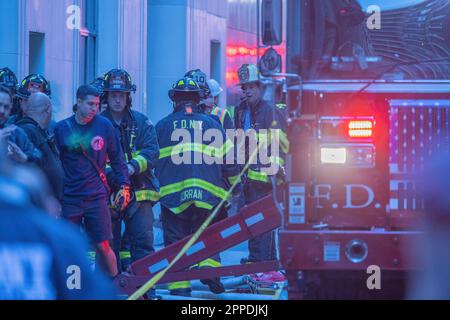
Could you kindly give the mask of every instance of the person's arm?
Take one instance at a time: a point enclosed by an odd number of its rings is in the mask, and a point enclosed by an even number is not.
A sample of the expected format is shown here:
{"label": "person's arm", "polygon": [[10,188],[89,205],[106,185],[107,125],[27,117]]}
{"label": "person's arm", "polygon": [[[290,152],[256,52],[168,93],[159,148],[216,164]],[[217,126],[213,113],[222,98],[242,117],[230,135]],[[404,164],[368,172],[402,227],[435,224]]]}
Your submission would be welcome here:
{"label": "person's arm", "polygon": [[123,150],[121,146],[119,138],[112,125],[108,120],[107,124],[108,128],[108,142],[107,152],[110,162],[110,166],[114,174],[115,180],[119,186],[119,190],[115,193],[114,202],[114,206],[120,211],[124,211],[127,207],[131,200],[130,180],[128,173],[128,168],[125,159]]}
{"label": "person's arm", "polygon": [[[16,145],[25,154],[27,158],[26,161],[29,162],[39,163],[42,159],[42,154],[31,142],[27,135],[23,129],[19,127],[15,127],[14,133],[15,134],[10,137],[14,137],[12,143]],[[13,149],[15,148],[14,146]]]}
{"label": "person's arm", "polygon": [[[236,181],[240,181],[240,166],[237,162],[237,150],[234,144],[227,136],[225,132],[222,128],[218,128],[222,131],[223,139],[224,143],[222,147],[223,154],[223,158],[222,173],[223,177],[227,180],[227,184],[230,186],[236,182]],[[232,155],[233,162],[227,162],[227,154],[229,159],[231,153]]]}
{"label": "person's arm", "polygon": [[110,166],[115,176],[115,180],[119,186],[127,185],[128,186],[130,185],[130,181],[128,175],[128,171],[124,155],[124,153],[120,144],[120,141],[112,125],[108,121],[107,151],[108,157],[110,161]]}
{"label": "person's arm", "polygon": [[156,131],[154,125],[147,118],[142,129],[142,143],[138,146],[138,150],[133,154],[130,163],[132,165],[135,174],[140,174],[150,169],[154,168],[159,158],[159,146]]}
{"label": "person's arm", "polygon": [[271,137],[272,143],[276,140],[278,147],[275,154],[271,153],[271,163],[275,162],[279,167],[277,174],[281,173],[280,169],[284,170],[286,155],[289,151],[289,142],[287,136],[287,126],[286,117],[282,110],[275,107],[273,112],[270,118],[271,123],[270,127],[271,131]]}
{"label": "person's arm", "polygon": [[[30,141],[36,149],[41,150],[41,145],[46,141],[39,137],[39,134],[34,126],[27,124],[19,126],[25,133]],[[39,165],[42,164],[43,159],[41,156],[41,159],[37,159],[35,162],[39,164]]]}

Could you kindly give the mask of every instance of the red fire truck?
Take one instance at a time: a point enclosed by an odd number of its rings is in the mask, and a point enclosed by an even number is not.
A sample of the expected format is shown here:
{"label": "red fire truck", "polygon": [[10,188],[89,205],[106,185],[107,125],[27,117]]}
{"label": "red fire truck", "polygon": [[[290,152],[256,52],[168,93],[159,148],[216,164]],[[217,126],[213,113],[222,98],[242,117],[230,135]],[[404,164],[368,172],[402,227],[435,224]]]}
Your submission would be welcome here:
{"label": "red fire truck", "polygon": [[[421,228],[423,201],[419,187],[415,182],[415,175],[449,143],[450,77],[449,32],[446,28],[450,6],[447,1],[418,1],[387,10],[372,7],[369,13],[358,1],[296,0],[288,2],[287,71],[303,75],[303,82],[293,90],[290,106],[292,112],[300,105],[299,116],[291,119],[289,136],[291,144],[288,184],[285,191],[285,214],[283,228],[279,231],[281,264],[287,271],[289,283],[289,298],[400,298],[405,297],[408,277],[423,267],[419,252],[410,252],[424,240]],[[381,271],[381,290],[369,290],[367,280],[375,269]],[[301,101],[296,101],[295,89],[302,90]],[[381,18],[379,28],[374,27],[376,17]]]}
{"label": "red fire truck", "polygon": [[[449,30],[450,3],[441,0],[409,1],[393,9],[393,1],[377,1],[391,8],[364,8],[364,1],[342,0],[262,0],[260,20],[263,27],[258,39],[262,39],[261,51],[269,52],[260,60],[260,68],[266,76],[266,83],[274,103],[285,100],[289,127],[290,153],[286,162],[286,183],[275,191],[276,197],[270,196],[244,208],[238,214],[209,227],[160,282],[207,278],[213,276],[227,276],[283,269],[287,273],[289,299],[342,298],[405,298],[409,275],[420,272],[423,266],[420,252],[413,252],[425,239],[421,225],[424,200],[420,188],[415,181],[416,174],[450,142],[450,35]],[[257,235],[278,228],[280,261],[276,261],[203,270],[187,270],[190,265]],[[117,277],[117,284],[123,292],[130,294],[169,264],[189,239],[185,239],[133,264],[130,273]],[[287,4],[286,73],[281,73],[280,57],[268,47],[281,44],[282,3]],[[381,283],[370,283],[370,277],[378,272]]]}

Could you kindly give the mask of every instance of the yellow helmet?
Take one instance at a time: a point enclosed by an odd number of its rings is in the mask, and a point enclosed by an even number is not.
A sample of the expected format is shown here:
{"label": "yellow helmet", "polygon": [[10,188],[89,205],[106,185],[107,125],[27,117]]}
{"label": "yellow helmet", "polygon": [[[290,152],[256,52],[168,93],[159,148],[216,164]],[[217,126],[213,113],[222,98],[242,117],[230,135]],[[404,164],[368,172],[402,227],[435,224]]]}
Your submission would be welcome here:
{"label": "yellow helmet", "polygon": [[252,64],[244,64],[239,68],[238,73],[239,81],[239,85],[243,85],[249,83],[255,82],[259,82],[261,79],[261,75],[260,77],[259,71],[256,65]]}

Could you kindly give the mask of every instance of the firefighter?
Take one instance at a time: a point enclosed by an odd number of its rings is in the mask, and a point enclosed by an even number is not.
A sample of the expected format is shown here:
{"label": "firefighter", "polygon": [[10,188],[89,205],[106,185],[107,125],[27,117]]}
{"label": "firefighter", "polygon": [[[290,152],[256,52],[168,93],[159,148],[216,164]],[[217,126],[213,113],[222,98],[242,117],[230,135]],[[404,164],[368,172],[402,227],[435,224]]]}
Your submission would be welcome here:
{"label": "firefighter", "polygon": [[107,182],[105,171],[108,157],[117,182],[120,188],[115,197],[115,205],[124,212],[130,201],[130,185],[127,168],[118,136],[109,120],[101,116],[97,115],[99,106],[99,93],[93,86],[83,85],[77,91],[77,101],[75,115],[59,122],[55,129],[55,137],[65,173],[62,207],[62,217],[77,225],[84,223],[85,229],[96,248],[96,259],[112,278],[118,274],[117,263],[114,252],[111,248],[109,242],[112,238],[111,219],[108,204],[110,190]]}
{"label": "firefighter", "polygon": [[[286,122],[285,118],[278,108],[270,105],[262,99],[264,90],[263,84],[260,80],[259,72],[256,66],[252,64],[243,64],[238,71],[239,83],[243,93],[243,98],[241,104],[236,108],[235,115],[235,125],[237,129],[242,129],[247,132],[251,129],[255,131],[258,142],[268,138],[264,133],[264,129],[268,130],[273,129],[278,133],[281,149],[278,156],[271,155],[271,165],[275,162],[278,168],[277,173],[270,175],[265,172],[266,165],[262,165],[259,161],[249,167],[244,184],[244,199],[245,204],[249,204],[258,200],[268,195],[273,191],[272,187],[271,176],[279,176],[282,172],[282,168],[284,164],[284,156],[288,149],[288,145],[285,131],[286,129]],[[244,262],[258,262],[272,260],[276,260],[276,251],[273,232],[269,232],[249,240],[249,257]],[[262,281],[281,280],[283,277],[277,272],[262,275],[256,278]]]}
{"label": "firefighter", "polygon": [[12,108],[10,112],[10,115],[11,119],[8,119],[8,123],[12,123],[15,118],[16,111],[18,107],[18,104],[16,96],[16,91],[18,83],[17,77],[13,71],[7,67],[0,69],[0,86],[2,86],[9,90],[12,97]]}
{"label": "firefighter", "polygon": [[[210,95],[210,90],[206,82],[207,78],[206,74],[201,70],[199,69],[195,69],[187,72],[184,76],[186,78],[190,78],[194,80],[196,82],[200,89],[200,100],[199,107],[203,112],[208,111],[204,109],[211,105],[207,101]],[[210,110],[206,113],[210,114]]]}
{"label": "firefighter", "polygon": [[24,130],[30,140],[37,149],[41,151],[42,155],[42,160],[37,163],[49,182],[55,197],[60,201],[62,200],[63,184],[64,173],[57,148],[54,140],[54,136],[49,134],[48,129],[51,120],[52,112],[52,104],[50,98],[43,93],[38,92],[31,95],[27,104],[27,108],[23,110],[24,116],[15,124]]}
{"label": "firefighter", "polygon": [[[132,201],[125,211],[121,211],[116,208],[112,208],[113,224],[113,247],[117,255],[121,249],[122,238],[121,234],[122,220],[125,224],[126,235],[125,248],[129,244],[131,263],[153,252],[153,214],[152,207],[154,203],[158,201],[158,182],[153,172],[153,168],[159,157],[159,146],[154,126],[146,116],[139,112],[132,109],[132,102],[131,93],[137,89],[132,83],[130,75],[124,70],[118,69],[113,69],[104,76],[104,98],[108,108],[101,114],[111,121],[120,139],[127,165],[131,183]],[[118,189],[113,176],[109,175],[110,186],[113,190],[113,198]],[[130,262],[127,256],[122,256],[125,265],[123,267],[125,271]]]}
{"label": "firefighter", "polygon": [[[183,78],[176,82],[169,92],[169,96],[174,103],[174,112],[156,124],[156,130],[161,150],[160,157],[155,169],[156,175],[160,182],[161,187],[160,192],[161,216],[164,234],[164,242],[167,246],[188,236],[196,231],[221,200],[227,197],[226,188],[223,179],[227,178],[231,184],[239,177],[238,167],[234,164],[220,164],[216,162],[206,165],[204,156],[212,147],[202,141],[194,140],[198,136],[202,137],[207,130],[212,130],[219,135],[224,143],[216,146],[215,156],[224,160],[226,154],[233,151],[233,145],[226,137],[222,128],[218,122],[202,112],[198,105],[201,98],[201,90],[197,83],[191,78]],[[191,290],[189,280],[168,284],[171,294],[189,296]],[[221,293],[225,290],[219,278],[203,279],[202,283],[207,284],[212,292]],[[220,258],[218,254],[192,267],[201,268],[220,266]],[[171,138],[173,134],[189,135],[191,140],[181,144]],[[176,149],[182,147],[186,161],[180,163],[175,159]],[[195,156],[203,157],[203,161],[192,161]],[[223,218],[223,210],[216,220]]]}
{"label": "firefighter", "polygon": [[[51,89],[50,84],[45,77],[39,74],[30,74],[22,80],[17,89],[16,92],[17,101],[16,108],[13,112],[11,122],[16,123],[23,115],[23,108],[26,108],[26,105],[31,94],[37,92],[41,92],[45,94],[51,99]],[[56,124],[56,123],[52,122],[50,124],[51,132]]]}
{"label": "firefighter", "polygon": [[213,100],[210,109],[209,107],[210,112],[209,113],[218,117],[221,123],[224,130],[230,130],[234,129],[234,124],[232,119],[227,109],[219,107],[219,97],[223,90],[219,83],[214,79],[207,80],[207,85],[210,91],[210,94]]}
{"label": "firefighter", "polygon": [[13,97],[16,93],[16,89],[18,82],[17,78],[15,74],[12,70],[7,67],[0,69],[0,85],[9,89],[12,96],[13,94]]}
{"label": "firefighter", "polygon": [[207,76],[202,70],[198,69],[194,69],[187,72],[184,77],[188,78],[192,78],[198,85],[200,89],[200,101],[198,105],[199,111],[209,115],[218,122],[221,123],[221,121],[217,115],[213,115],[211,112],[214,106],[213,103],[213,98],[211,97],[211,93],[210,89],[207,84]]}
{"label": "firefighter", "polygon": [[234,124],[232,119],[229,113],[226,109],[223,109],[218,106],[219,100],[219,96],[223,91],[219,84],[216,80],[212,79],[206,80],[207,78],[206,74],[199,69],[189,71],[184,76],[195,80],[199,86],[201,90],[201,94],[200,107],[203,112],[210,115],[215,119],[219,121],[224,129],[225,130],[234,129]]}
{"label": "firefighter", "polygon": [[0,85],[0,130],[3,132],[0,136],[2,140],[6,140],[7,144],[8,156],[15,161],[19,163],[39,163],[42,158],[42,154],[30,141],[24,130],[8,122],[12,108],[13,100],[10,90]]}

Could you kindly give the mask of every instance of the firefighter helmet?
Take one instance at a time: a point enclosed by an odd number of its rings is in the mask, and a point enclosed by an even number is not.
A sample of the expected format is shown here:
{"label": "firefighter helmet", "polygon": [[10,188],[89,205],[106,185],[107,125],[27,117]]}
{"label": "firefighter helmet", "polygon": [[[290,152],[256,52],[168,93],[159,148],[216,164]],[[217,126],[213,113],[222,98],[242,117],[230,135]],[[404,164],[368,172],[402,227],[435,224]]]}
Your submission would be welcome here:
{"label": "firefighter helmet", "polygon": [[199,69],[195,69],[188,72],[184,75],[184,77],[191,78],[196,82],[202,91],[201,94],[201,98],[205,99],[209,96],[211,92],[207,84],[207,77],[205,73],[201,70]]}
{"label": "firefighter helmet", "polygon": [[22,80],[20,84],[17,89],[16,95],[21,98],[28,99],[31,93],[38,91],[43,93],[50,97],[51,95],[51,89],[50,84],[45,78],[45,77],[39,74],[30,74]]}
{"label": "firefighter helmet", "polygon": [[207,84],[211,93],[212,97],[216,97],[220,95],[223,91],[223,89],[218,82],[214,79],[209,79],[208,81],[207,79]]}
{"label": "firefighter helmet", "polygon": [[253,64],[244,64],[239,68],[238,73],[239,81],[239,85],[242,85],[255,82],[259,82],[261,79],[257,66]]}
{"label": "firefighter helmet", "polygon": [[98,77],[93,81],[89,84],[94,87],[101,93],[103,93],[104,85],[104,77]]}
{"label": "firefighter helmet", "polygon": [[136,92],[136,86],[132,82],[131,76],[125,70],[121,69],[113,69],[106,73],[104,77],[104,82],[103,91],[106,92],[118,91],[121,92]]}
{"label": "firefighter helmet", "polygon": [[1,85],[9,89],[14,93],[17,86],[18,82],[17,78],[13,71],[11,70],[7,67],[0,69],[0,85]]}
{"label": "firefighter helmet", "polygon": [[171,90],[169,90],[169,96],[171,100],[175,102],[183,100],[196,100],[200,99],[201,91],[202,91],[198,84],[191,78],[186,77],[181,79],[174,83]]}

